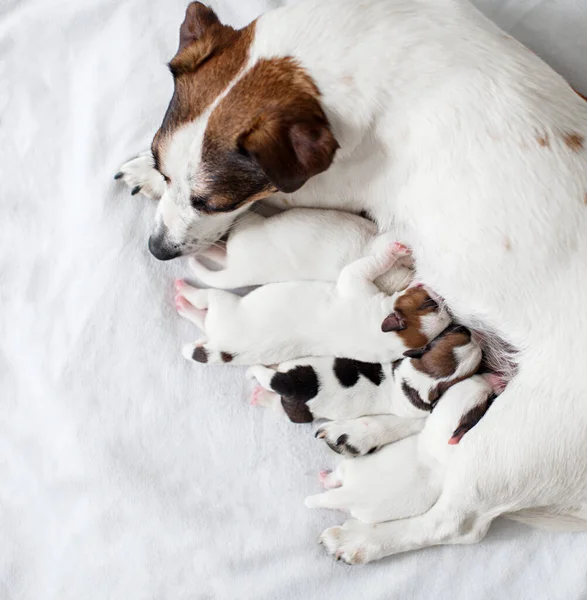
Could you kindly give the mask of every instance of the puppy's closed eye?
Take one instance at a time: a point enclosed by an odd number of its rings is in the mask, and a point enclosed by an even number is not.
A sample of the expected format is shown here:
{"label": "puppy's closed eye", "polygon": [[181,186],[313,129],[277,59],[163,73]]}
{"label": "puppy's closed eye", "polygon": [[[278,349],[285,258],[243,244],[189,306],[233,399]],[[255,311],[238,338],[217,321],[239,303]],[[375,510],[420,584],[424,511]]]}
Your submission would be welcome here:
{"label": "puppy's closed eye", "polygon": [[439,307],[438,303],[434,300],[432,298],[429,298],[420,306],[420,310],[425,310],[431,308],[435,310],[437,310]]}

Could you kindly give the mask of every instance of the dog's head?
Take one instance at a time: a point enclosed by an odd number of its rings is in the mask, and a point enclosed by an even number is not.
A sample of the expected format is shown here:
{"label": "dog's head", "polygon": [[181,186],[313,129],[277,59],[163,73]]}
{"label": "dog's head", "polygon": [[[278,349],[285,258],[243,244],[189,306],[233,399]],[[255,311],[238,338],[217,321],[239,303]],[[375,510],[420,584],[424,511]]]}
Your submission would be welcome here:
{"label": "dog's head", "polygon": [[383,320],[381,327],[382,331],[387,332],[393,331],[398,333],[408,349],[424,347],[450,324],[451,318],[446,308],[431,297],[423,286],[409,287],[395,295],[394,311]]}
{"label": "dog's head", "polygon": [[251,58],[251,47],[255,37],[255,22],[240,31],[222,24],[214,12],[199,2],[193,2],[188,8],[180,32],[179,50],[169,65],[174,81],[174,93],[160,128],[153,139],[152,148],[156,168],[165,179],[166,187],[158,208],[155,229],[149,241],[151,252],[158,258],[164,260],[203,249],[221,237],[229,228],[234,219],[252,203],[278,191],[289,193],[296,191],[310,178],[326,170],[330,165],[338,146],[319,101],[320,93],[308,74],[291,58],[255,59]]}

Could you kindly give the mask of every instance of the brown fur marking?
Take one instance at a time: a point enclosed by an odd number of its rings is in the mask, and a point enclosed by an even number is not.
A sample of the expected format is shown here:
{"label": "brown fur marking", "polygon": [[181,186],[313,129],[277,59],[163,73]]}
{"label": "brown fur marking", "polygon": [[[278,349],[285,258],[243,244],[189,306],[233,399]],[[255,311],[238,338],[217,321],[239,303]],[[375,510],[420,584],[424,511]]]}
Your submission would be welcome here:
{"label": "brown fur marking", "polygon": [[537,138],[538,144],[542,147],[550,147],[550,139],[548,133],[545,133],[544,136],[538,136]]}
{"label": "brown fur marking", "polygon": [[174,76],[174,93],[160,128],[153,141],[152,150],[157,160],[171,134],[179,127],[194,120],[205,111],[230,83],[244,66],[248,58],[250,46],[254,38],[255,22],[243,29],[238,31],[228,26],[223,25],[218,22],[211,25],[203,32],[201,37],[182,47],[168,65]]}
{"label": "brown fur marking", "polygon": [[224,363],[230,363],[234,358],[235,357],[231,354],[227,352],[221,352],[221,358]]}
{"label": "brown fur marking", "polygon": [[471,340],[471,333],[464,327],[459,327],[452,330],[448,328],[430,343],[425,353],[418,359],[414,358],[410,359],[414,368],[436,379],[447,378],[454,374],[458,367],[458,364],[454,352],[455,348],[468,344]]}
{"label": "brown fur marking", "polygon": [[574,152],[580,152],[584,147],[584,143],[585,139],[583,135],[575,132],[568,132],[563,137],[564,143]]}
{"label": "brown fur marking", "polygon": [[405,321],[406,327],[397,333],[408,348],[422,348],[428,343],[428,339],[421,329],[421,317],[437,311],[438,307],[433,306],[427,307],[423,306],[426,302],[432,300],[423,287],[414,287],[409,289],[396,300],[394,307],[394,311]]}
{"label": "brown fur marking", "polygon": [[198,346],[196,347],[195,347],[192,355],[192,359],[197,362],[203,363],[207,363],[208,361],[208,355],[207,351],[204,347]]}

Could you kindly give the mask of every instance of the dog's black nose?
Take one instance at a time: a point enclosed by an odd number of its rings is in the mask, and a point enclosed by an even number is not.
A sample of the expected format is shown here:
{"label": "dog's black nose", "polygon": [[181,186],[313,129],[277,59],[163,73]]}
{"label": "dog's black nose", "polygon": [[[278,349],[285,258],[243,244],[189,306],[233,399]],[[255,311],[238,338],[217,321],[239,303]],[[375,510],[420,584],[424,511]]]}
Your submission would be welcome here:
{"label": "dog's black nose", "polygon": [[175,258],[181,256],[181,251],[178,247],[169,246],[161,236],[151,235],[149,239],[148,246],[149,250],[153,256],[159,260],[164,261],[170,260]]}

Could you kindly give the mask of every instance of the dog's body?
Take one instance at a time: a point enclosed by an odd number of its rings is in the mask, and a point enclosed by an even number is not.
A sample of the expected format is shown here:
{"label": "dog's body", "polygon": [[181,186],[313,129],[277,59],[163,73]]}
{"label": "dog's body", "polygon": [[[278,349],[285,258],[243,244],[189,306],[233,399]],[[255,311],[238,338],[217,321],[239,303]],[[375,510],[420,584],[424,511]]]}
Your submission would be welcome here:
{"label": "dog's body", "polygon": [[[304,280],[336,281],[343,267],[362,257],[379,253],[394,240],[391,234],[378,234],[376,224],[360,216],[341,211],[299,208],[285,211],[267,218],[252,212],[245,214],[231,230],[227,240],[225,253],[215,245],[203,253],[212,260],[220,263],[223,268],[217,271],[208,270],[197,258],[190,259],[191,266],[199,280],[212,287],[226,289],[271,283]],[[413,271],[404,261],[394,264],[390,270],[376,279],[375,284],[387,294],[392,294],[406,287],[412,279]]]}
{"label": "dog's body", "polygon": [[[350,562],[367,562],[386,555],[444,543],[472,543],[482,538],[496,515],[540,506],[557,521],[583,514],[581,506],[587,503],[587,381],[584,376],[587,329],[584,283],[587,278],[587,107],[565,82],[538,58],[486,20],[466,0],[307,0],[266,14],[241,34],[220,31],[214,19],[189,11],[173,67],[176,77],[175,107],[191,103],[183,114],[171,108],[153,146],[156,163],[167,179],[150,248],[162,259],[207,246],[222,234],[247,203],[280,189],[292,205],[369,211],[383,231],[390,230],[413,250],[419,277],[444,298],[459,322],[494,333],[516,349],[517,373],[479,425],[454,449],[438,501],[424,514],[376,525],[353,522],[327,531],[328,548]],[[218,40],[217,71],[208,62],[186,75],[196,50],[202,56],[211,36]],[[227,176],[237,168],[249,173],[246,188]],[[187,81],[215,81],[196,97]],[[144,161],[143,180],[152,187],[153,169]],[[130,170],[130,162],[120,174],[131,183]],[[204,180],[212,168],[215,176]]]}
{"label": "dog's body", "polygon": [[225,290],[195,288],[180,280],[176,301],[180,314],[196,323],[205,332],[206,340],[186,347],[185,356],[198,362],[228,362],[247,365],[280,363],[294,356],[328,356],[339,353],[358,360],[388,362],[401,358],[405,351],[424,346],[441,332],[450,322],[450,316],[444,307],[437,304],[422,287],[413,287],[390,296],[379,290],[373,282],[392,267],[399,257],[388,249],[378,255],[364,257],[346,266],[341,272],[337,282],[301,281],[269,284],[256,289],[242,298]]}

